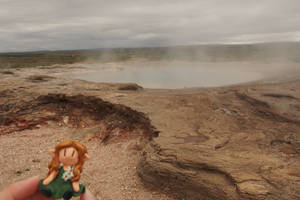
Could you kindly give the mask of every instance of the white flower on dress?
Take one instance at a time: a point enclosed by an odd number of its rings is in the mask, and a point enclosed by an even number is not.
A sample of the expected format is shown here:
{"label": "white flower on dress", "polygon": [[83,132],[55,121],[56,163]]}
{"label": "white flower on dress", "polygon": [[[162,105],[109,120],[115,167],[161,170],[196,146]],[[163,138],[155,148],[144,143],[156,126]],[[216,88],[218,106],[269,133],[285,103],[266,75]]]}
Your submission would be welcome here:
{"label": "white flower on dress", "polygon": [[62,177],[64,180],[65,181],[69,180],[70,178],[65,172],[62,176]]}
{"label": "white flower on dress", "polygon": [[65,181],[66,181],[70,180],[73,176],[74,178],[73,169],[75,167],[71,166],[73,167],[68,167],[63,174],[62,177],[64,180]]}

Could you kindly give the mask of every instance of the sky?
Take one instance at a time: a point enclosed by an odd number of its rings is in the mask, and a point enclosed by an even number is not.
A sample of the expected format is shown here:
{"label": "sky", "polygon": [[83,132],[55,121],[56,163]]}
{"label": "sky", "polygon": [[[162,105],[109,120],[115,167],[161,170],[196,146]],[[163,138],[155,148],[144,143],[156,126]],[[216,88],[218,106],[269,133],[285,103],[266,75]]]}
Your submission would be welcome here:
{"label": "sky", "polygon": [[294,0],[164,0],[48,0],[0,0],[0,52],[50,50],[131,47],[146,47],[184,45],[213,44],[219,43],[232,44],[289,41],[300,41],[300,0]]}

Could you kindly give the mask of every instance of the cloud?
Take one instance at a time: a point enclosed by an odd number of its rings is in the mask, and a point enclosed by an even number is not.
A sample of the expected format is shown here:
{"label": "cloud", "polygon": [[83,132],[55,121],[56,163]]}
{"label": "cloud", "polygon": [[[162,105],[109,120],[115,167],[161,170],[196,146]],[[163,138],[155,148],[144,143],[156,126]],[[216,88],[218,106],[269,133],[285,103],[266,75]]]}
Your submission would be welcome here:
{"label": "cloud", "polygon": [[254,0],[250,1],[232,0],[212,0],[208,1],[200,0],[191,0],[187,1],[177,0],[132,0],[128,1],[120,0],[105,1],[101,0],[91,0],[87,1],[77,0],[68,1],[64,0],[54,0],[50,1],[30,0],[23,1],[11,0],[0,0],[0,39],[1,43],[0,52],[11,51],[22,51],[47,49],[51,50],[64,49],[127,47],[155,46],[205,44],[210,43],[243,43],[279,41],[300,41],[300,0]]}

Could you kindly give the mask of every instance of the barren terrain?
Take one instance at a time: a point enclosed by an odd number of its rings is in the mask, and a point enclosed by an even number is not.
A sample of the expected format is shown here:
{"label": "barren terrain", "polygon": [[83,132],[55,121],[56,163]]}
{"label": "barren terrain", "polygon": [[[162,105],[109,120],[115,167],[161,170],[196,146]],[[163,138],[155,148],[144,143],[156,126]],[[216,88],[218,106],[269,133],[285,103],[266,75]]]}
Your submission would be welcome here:
{"label": "barren terrain", "polygon": [[1,70],[0,75],[0,167],[0,190],[11,182],[35,175],[44,177],[50,157],[47,153],[48,149],[54,147],[58,141],[69,139],[79,140],[87,146],[92,160],[86,163],[81,181],[100,199],[143,199],[147,200],[156,199],[269,199],[291,200],[300,198],[300,156],[300,89],[299,69],[295,68],[282,76],[258,82],[217,88],[198,88],[177,90],[145,89],[134,84],[95,83],[67,78],[63,76],[71,71],[86,71],[86,66],[75,65],[57,65],[35,68]]}

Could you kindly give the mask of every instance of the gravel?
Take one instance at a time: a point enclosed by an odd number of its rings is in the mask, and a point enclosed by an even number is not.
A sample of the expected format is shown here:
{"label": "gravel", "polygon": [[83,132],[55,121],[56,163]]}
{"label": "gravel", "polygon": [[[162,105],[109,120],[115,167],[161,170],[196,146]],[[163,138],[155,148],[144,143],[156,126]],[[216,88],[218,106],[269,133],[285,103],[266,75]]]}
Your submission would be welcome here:
{"label": "gravel", "polygon": [[48,170],[47,166],[51,158],[47,151],[63,140],[74,139],[78,140],[87,146],[88,152],[92,159],[86,162],[84,168],[80,182],[86,185],[89,189],[98,199],[109,200],[174,200],[174,198],[169,196],[164,193],[146,188],[141,182],[136,171],[136,166],[142,153],[141,148],[144,142],[139,139],[133,139],[126,141],[104,145],[95,139],[91,140],[88,136],[80,136],[72,134],[73,129],[65,127],[55,128],[43,127],[36,130],[28,130],[7,135],[0,136],[0,164],[1,168],[0,173],[0,190],[11,183],[22,179],[37,175],[44,178]]}

